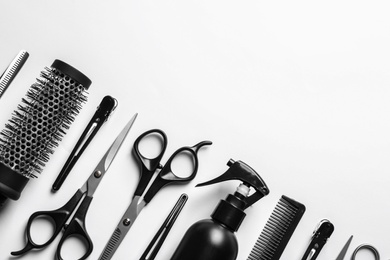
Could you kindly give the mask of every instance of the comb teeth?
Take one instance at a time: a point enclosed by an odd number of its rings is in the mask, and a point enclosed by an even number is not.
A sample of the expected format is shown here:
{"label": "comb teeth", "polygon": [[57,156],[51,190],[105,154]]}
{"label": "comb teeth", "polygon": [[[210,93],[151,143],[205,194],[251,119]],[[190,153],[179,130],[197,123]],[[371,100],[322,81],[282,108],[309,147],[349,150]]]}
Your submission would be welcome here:
{"label": "comb teeth", "polygon": [[29,55],[27,51],[23,50],[19,52],[15,58],[11,63],[6,70],[0,77],[0,97],[1,97],[10,84],[26,61]]}
{"label": "comb teeth", "polygon": [[305,211],[305,206],[302,204],[283,195],[276,206],[266,224],[255,244],[247,260],[278,260],[282,254],[288,242]]}
{"label": "comb teeth", "polygon": [[36,173],[40,173],[49,159],[49,155],[53,153],[59,142],[81,109],[81,105],[87,101],[86,90],[89,86],[84,86],[54,67],[48,68],[46,67],[35,84],[32,85],[26,95],[18,106],[5,128],[0,134],[0,162],[7,166],[13,170],[28,178],[32,178],[37,177]]}

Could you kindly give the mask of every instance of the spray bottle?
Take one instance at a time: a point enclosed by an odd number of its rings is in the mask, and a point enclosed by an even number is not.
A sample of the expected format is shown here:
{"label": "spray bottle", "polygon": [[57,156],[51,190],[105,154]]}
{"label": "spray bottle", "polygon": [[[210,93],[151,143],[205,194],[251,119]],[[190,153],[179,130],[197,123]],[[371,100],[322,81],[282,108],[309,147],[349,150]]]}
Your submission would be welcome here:
{"label": "spray bottle", "polygon": [[[237,239],[234,233],[238,230],[246,215],[244,210],[268,194],[269,190],[262,178],[249,166],[241,161],[235,161],[231,159],[227,164],[229,168],[224,174],[214,179],[204,183],[198,184],[197,187],[209,185],[230,180],[238,180],[242,181],[234,194],[229,194],[225,200],[221,200],[211,215],[211,219],[200,220],[191,226],[187,231],[178,246],[171,259],[172,260],[235,260],[238,254],[238,244]],[[249,196],[250,187],[254,188],[255,192]]]}

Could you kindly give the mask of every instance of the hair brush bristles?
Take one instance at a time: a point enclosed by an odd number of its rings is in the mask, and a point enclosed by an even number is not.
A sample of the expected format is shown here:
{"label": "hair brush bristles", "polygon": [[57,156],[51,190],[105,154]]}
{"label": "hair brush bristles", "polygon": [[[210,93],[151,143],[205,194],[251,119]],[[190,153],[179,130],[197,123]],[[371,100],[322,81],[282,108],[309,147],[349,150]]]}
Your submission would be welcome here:
{"label": "hair brush bristles", "polygon": [[42,71],[39,79],[32,85],[6,125],[4,130],[0,134],[0,163],[3,164],[0,174],[0,189],[2,182],[2,175],[6,174],[3,166],[27,178],[35,178],[40,173],[64,135],[87,99],[86,92],[91,82],[88,78],[74,68],[63,62],[56,60],[50,68],[46,68]]}
{"label": "hair brush bristles", "polygon": [[83,86],[54,68],[44,68],[47,69],[40,74],[43,79],[37,79],[38,83],[33,84],[26,95],[27,99],[22,99],[22,104],[17,107],[19,111],[15,111],[12,118],[6,126],[6,130],[1,133],[4,138],[0,139],[1,143],[0,161],[12,169],[26,177],[37,177],[36,173],[40,173],[42,168],[49,159],[49,154],[53,153],[59,142],[65,133],[64,129],[68,129],[81,108],[81,103],[86,102],[87,98]]}

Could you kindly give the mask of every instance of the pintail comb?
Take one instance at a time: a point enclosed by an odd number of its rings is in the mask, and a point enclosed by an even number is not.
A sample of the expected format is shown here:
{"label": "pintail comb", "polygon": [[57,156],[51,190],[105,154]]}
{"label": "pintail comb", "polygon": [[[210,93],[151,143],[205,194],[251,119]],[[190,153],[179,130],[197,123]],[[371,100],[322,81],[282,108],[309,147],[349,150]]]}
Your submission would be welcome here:
{"label": "pintail comb", "polygon": [[0,135],[0,205],[4,204],[7,198],[15,200],[19,199],[21,193],[30,178],[36,178],[48,161],[50,156],[53,152],[82,107],[82,104],[87,101],[87,90],[91,84],[90,79],[73,67],[59,60],[55,60],[49,69],[47,66],[42,72],[36,83],[31,86],[25,97],[14,112]]}

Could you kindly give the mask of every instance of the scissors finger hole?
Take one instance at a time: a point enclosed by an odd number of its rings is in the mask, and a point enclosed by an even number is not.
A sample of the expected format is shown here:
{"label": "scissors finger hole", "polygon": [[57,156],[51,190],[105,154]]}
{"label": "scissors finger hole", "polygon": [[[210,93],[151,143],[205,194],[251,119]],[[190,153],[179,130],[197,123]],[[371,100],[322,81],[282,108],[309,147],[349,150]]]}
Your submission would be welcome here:
{"label": "scissors finger hole", "polygon": [[141,139],[138,145],[139,152],[145,157],[149,159],[152,159],[157,157],[160,155],[164,148],[164,140],[161,134],[153,132],[152,132]]}
{"label": "scissors finger hole", "polygon": [[81,258],[87,253],[88,249],[88,244],[86,240],[81,236],[77,235],[74,235],[67,237],[63,244],[62,245],[60,251],[61,258],[64,260],[73,259],[79,259]]}
{"label": "scissors finger hole", "polygon": [[194,172],[195,170],[195,162],[193,154],[186,150],[184,150],[176,154],[176,155],[171,162],[171,170],[177,177],[184,178],[190,177]]}
{"label": "scissors finger hole", "polygon": [[376,248],[370,245],[366,244],[362,244],[356,248],[352,255],[352,259],[355,260],[361,260],[372,259],[379,260],[380,258],[379,253]]}
{"label": "scissors finger hole", "polygon": [[56,226],[54,221],[51,217],[46,215],[42,215],[35,218],[32,222],[30,228],[30,232],[31,240],[35,242],[34,243],[38,245],[42,245],[49,241],[53,235],[55,231]]}

